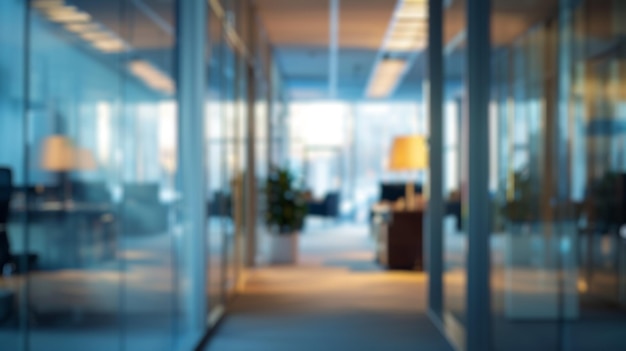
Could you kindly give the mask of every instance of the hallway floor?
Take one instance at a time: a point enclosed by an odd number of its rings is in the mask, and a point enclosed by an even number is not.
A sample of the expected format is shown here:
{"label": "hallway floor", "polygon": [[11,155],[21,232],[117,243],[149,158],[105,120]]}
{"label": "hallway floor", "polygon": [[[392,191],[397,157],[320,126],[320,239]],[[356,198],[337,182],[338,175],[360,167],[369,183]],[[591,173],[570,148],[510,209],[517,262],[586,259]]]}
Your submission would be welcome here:
{"label": "hallway floor", "polygon": [[301,238],[301,257],[299,266],[267,267],[250,272],[246,291],[239,295],[233,303],[228,315],[209,344],[208,351],[229,351],[346,350],[378,351],[389,350],[423,350],[428,351],[451,350],[442,336],[429,320],[425,312],[426,277],[422,273],[381,271],[373,263],[374,252],[365,227],[340,226],[329,228],[309,229]]}

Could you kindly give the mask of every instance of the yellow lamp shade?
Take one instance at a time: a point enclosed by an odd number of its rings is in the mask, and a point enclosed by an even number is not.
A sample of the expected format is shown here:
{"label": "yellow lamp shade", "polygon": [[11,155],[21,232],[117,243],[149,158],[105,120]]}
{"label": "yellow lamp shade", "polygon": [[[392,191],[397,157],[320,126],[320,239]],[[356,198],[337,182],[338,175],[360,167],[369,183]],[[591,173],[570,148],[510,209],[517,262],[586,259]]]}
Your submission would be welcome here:
{"label": "yellow lamp shade", "polygon": [[71,140],[65,136],[59,135],[53,135],[46,138],[43,143],[40,164],[41,168],[48,171],[58,172],[69,171],[75,168],[75,152]]}
{"label": "yellow lamp shade", "polygon": [[428,151],[426,139],[420,135],[410,135],[408,136],[401,136],[394,139],[390,157],[389,169],[395,171],[405,171],[426,169],[429,163],[428,156]]}

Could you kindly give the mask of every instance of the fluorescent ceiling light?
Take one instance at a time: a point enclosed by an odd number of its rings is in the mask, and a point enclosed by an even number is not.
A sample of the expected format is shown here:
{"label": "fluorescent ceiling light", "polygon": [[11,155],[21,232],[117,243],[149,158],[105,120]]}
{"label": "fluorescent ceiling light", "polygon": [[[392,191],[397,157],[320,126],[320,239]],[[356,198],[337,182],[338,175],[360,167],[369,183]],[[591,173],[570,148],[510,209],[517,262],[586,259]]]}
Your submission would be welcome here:
{"label": "fluorescent ceiling light", "polygon": [[425,6],[428,4],[428,0],[404,0],[403,2],[404,6],[411,6],[420,5]]}
{"label": "fluorescent ceiling light", "polygon": [[406,19],[398,18],[393,24],[393,29],[396,30],[402,29],[409,30],[424,29],[428,27],[427,19]]}
{"label": "fluorescent ceiling light", "polygon": [[81,12],[79,11],[78,11],[76,7],[72,6],[66,6],[64,5],[62,6],[55,7],[44,9],[45,13],[49,15],[74,14],[79,13]]}
{"label": "fluorescent ceiling light", "polygon": [[62,6],[58,7],[52,7],[43,9],[43,10],[48,18],[49,19],[55,22],[65,23],[80,22],[87,22],[91,20],[91,16],[85,12],[79,11],[76,7],[70,6]]}
{"label": "fluorescent ceiling light", "polygon": [[371,98],[382,98],[387,97],[392,93],[399,81],[400,76],[404,73],[407,64],[406,60],[396,59],[386,59],[379,62],[376,68],[373,76],[368,87],[367,96]]}
{"label": "fluorescent ceiling light", "polygon": [[84,13],[78,12],[76,13],[70,13],[52,14],[48,14],[47,17],[52,21],[62,23],[88,22],[91,20],[91,15]]}
{"label": "fluorescent ceiling light", "polygon": [[389,96],[401,82],[409,64],[413,62],[418,51],[424,49],[427,45],[428,26],[427,22],[428,14],[428,0],[399,0],[387,29],[386,35],[381,45],[378,58],[373,70],[365,95],[370,98],[381,98]]}
{"label": "fluorescent ceiling light", "polygon": [[423,8],[419,8],[421,9],[410,9],[399,11],[397,14],[397,18],[402,19],[412,19],[410,20],[419,19],[423,19],[427,18],[427,9]]}
{"label": "fluorescent ceiling light", "polygon": [[400,40],[405,39],[426,39],[427,37],[425,33],[418,31],[396,31],[398,32],[393,32],[388,39],[388,41]]}
{"label": "fluorescent ceiling light", "polygon": [[127,47],[125,43],[119,39],[111,38],[112,39],[96,40],[91,42],[92,46],[97,49],[103,52],[108,53],[115,53],[124,51]]}
{"label": "fluorescent ceiling light", "polygon": [[401,4],[396,10],[396,14],[397,18],[427,18],[428,14],[427,10],[428,6],[426,2],[420,1],[408,1],[404,0]]}
{"label": "fluorescent ceiling light", "polygon": [[409,41],[402,41],[392,42],[388,43],[385,47],[386,51],[395,52],[409,51],[413,51],[422,49],[426,48],[426,41],[407,40]]}
{"label": "fluorescent ceiling light", "polygon": [[154,89],[169,94],[173,94],[175,91],[175,85],[171,78],[148,62],[143,60],[135,60],[130,62],[128,66],[130,71],[137,77],[141,79],[145,84]]}
{"label": "fluorescent ceiling light", "polygon": [[424,27],[420,28],[411,28],[397,27],[391,32],[390,36],[391,38],[398,37],[427,37],[427,28]]}
{"label": "fluorescent ceiling light", "polygon": [[65,24],[65,29],[71,32],[76,33],[82,33],[93,32],[99,30],[100,30],[100,26],[98,24],[92,23],[70,23],[66,25]]}
{"label": "fluorescent ceiling light", "polygon": [[81,33],[80,36],[84,39],[88,41],[104,41],[108,40],[115,39],[110,33],[101,31],[100,32],[96,31],[91,32]]}
{"label": "fluorescent ceiling light", "polygon": [[224,16],[224,10],[219,0],[210,0],[210,5],[213,10],[218,18],[223,18]]}
{"label": "fluorescent ceiling light", "polygon": [[64,0],[40,0],[33,2],[31,6],[38,9],[42,9],[57,8],[64,7]]}

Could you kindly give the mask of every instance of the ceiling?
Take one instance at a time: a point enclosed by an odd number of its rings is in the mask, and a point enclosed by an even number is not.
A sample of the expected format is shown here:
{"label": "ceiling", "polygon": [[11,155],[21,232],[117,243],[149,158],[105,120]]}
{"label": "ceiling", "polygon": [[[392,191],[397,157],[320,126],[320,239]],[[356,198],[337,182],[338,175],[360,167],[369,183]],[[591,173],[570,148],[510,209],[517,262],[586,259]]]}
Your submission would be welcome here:
{"label": "ceiling", "polygon": [[[328,98],[330,24],[329,19],[329,0],[256,0],[257,8],[278,62],[289,96],[296,99]],[[339,29],[339,46],[338,99],[362,99],[395,6],[397,0],[340,0]],[[558,0],[492,0],[492,39],[495,47],[510,44],[537,23],[552,17],[556,14]],[[444,33],[445,43],[452,43],[456,37],[462,36],[466,25],[466,0],[453,0],[445,10]],[[424,58],[419,55],[392,98],[410,99],[419,94],[425,65]],[[464,40],[460,40],[457,45],[460,50],[452,60],[459,63],[448,67],[452,70],[447,77],[461,77],[464,63],[463,56]]]}
{"label": "ceiling", "polygon": [[[289,96],[296,99],[328,98],[330,26],[330,8],[328,0],[256,0],[259,14],[273,48]],[[396,0],[339,0],[339,11],[337,93],[338,99],[359,99],[363,97],[383,39],[396,4]]]}
{"label": "ceiling", "polygon": [[[329,97],[330,20],[330,0],[255,0],[260,19],[272,47],[288,96],[294,99],[325,99]],[[337,67],[337,98],[348,100],[363,99],[371,73],[378,59],[378,53],[398,0],[339,0]],[[118,0],[105,2],[89,0],[65,0],[92,15],[96,21],[103,24],[131,45],[135,54],[149,60],[164,71],[172,70],[173,61],[175,0]],[[496,46],[510,43],[538,22],[555,15],[559,0],[492,0],[492,39]],[[420,94],[421,82],[425,72],[425,59],[420,53],[391,98],[404,99],[413,99]],[[452,0],[445,11],[444,34],[446,42],[451,42],[463,32],[465,25],[465,0]],[[455,59],[448,77],[455,76],[462,77],[464,40],[460,40],[458,45],[459,57]]]}

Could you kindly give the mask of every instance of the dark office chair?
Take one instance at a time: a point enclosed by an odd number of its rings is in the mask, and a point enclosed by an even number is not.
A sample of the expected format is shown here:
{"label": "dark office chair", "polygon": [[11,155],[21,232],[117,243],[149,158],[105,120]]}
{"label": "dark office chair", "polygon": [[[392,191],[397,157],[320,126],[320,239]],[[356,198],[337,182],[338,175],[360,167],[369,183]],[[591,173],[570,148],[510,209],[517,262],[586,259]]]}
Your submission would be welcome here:
{"label": "dark office chair", "polygon": [[[395,202],[395,201],[406,196],[406,183],[380,183],[380,196],[379,201]],[[415,194],[422,194],[422,185],[417,182],[414,186]]]}
{"label": "dark office chair", "polygon": [[6,265],[10,264],[12,260],[7,230],[8,224],[8,219],[10,208],[10,202],[12,194],[12,174],[10,169],[6,168],[0,168],[0,275],[4,270]]}
{"label": "dark office chair", "polygon": [[29,253],[21,255],[12,255],[11,250],[8,232],[8,222],[10,211],[10,206],[13,188],[12,175],[11,169],[7,168],[0,168],[0,274],[15,273],[23,273],[33,268],[37,262],[37,255]]}
{"label": "dark office chair", "polygon": [[[7,231],[8,218],[9,214],[12,189],[12,177],[10,169],[4,168],[0,168],[0,280],[6,271],[11,270],[12,260]],[[14,294],[12,291],[0,289],[0,323],[4,322],[12,315]]]}
{"label": "dark office chair", "polygon": [[308,211],[308,215],[335,218],[339,218],[339,206],[340,198],[338,192],[331,192],[326,195],[322,201],[308,201],[307,205]]}

